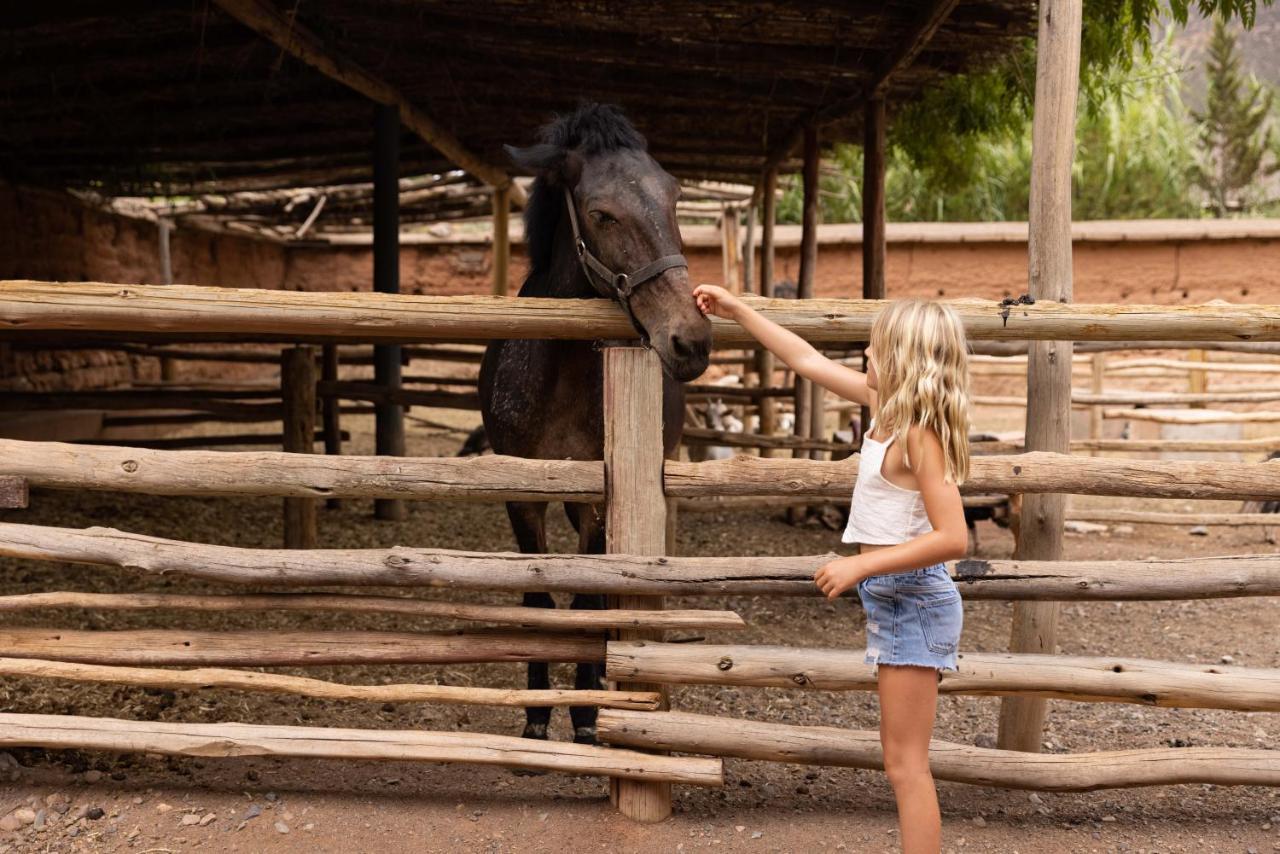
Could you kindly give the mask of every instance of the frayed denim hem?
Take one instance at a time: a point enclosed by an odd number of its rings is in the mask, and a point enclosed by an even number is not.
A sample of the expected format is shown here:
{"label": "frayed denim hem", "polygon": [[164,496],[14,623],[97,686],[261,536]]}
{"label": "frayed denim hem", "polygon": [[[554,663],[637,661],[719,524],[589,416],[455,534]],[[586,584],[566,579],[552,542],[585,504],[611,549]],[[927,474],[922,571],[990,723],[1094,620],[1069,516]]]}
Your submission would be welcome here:
{"label": "frayed denim hem", "polygon": [[881,664],[889,666],[913,666],[931,668],[938,672],[938,679],[941,680],[943,672],[959,673],[958,666],[931,661],[905,660],[883,661],[877,656],[866,655],[863,662],[873,667],[873,676],[878,676],[878,669]]}

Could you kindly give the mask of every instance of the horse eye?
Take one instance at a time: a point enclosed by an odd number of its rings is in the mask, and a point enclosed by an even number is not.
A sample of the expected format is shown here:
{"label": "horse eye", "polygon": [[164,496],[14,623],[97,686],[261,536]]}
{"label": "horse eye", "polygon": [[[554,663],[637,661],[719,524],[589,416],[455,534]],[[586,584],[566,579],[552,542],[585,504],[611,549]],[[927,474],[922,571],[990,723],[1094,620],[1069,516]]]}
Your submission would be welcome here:
{"label": "horse eye", "polygon": [[593,210],[591,213],[592,218],[595,223],[599,225],[616,224],[617,220],[611,215],[603,211]]}

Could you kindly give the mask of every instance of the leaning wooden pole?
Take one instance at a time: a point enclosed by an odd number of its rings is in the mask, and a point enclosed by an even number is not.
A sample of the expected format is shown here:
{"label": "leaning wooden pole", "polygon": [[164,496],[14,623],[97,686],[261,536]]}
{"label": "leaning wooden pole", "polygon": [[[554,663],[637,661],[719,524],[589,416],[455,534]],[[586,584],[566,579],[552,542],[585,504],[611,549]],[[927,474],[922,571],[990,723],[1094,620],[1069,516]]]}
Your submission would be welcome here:
{"label": "leaning wooden pole", "polygon": [[[400,124],[398,107],[381,105],[375,107],[374,127],[373,276],[375,293],[399,294],[399,146]],[[404,407],[399,403],[387,401],[375,404],[375,453],[379,456],[405,456]],[[374,383],[384,389],[398,390],[401,383],[401,348],[397,345],[380,344],[374,346]],[[407,512],[403,500],[380,498],[375,500],[374,513],[376,518],[386,520],[403,520]]]}
{"label": "leaning wooden pole", "polygon": [[[663,494],[662,399],[662,375],[659,360],[652,349],[632,347],[611,347],[604,350],[604,390],[606,530],[606,552],[653,556],[664,553],[666,542],[666,501]],[[611,797],[622,815],[643,822],[658,822],[671,814],[670,784],[614,780],[611,784]],[[618,608],[662,610],[662,597],[620,595],[612,598],[611,604]],[[619,640],[661,640],[661,631],[618,631]],[[617,691],[663,691],[662,709],[669,706],[663,687],[640,687],[638,683],[618,683]]]}
{"label": "leaning wooden pole", "polygon": [[[1082,0],[1045,0],[1040,4],[1028,244],[1030,295],[1038,301],[1069,303],[1072,298],[1071,177],[1079,70]],[[1072,344],[1068,341],[1036,341],[1029,346],[1026,450],[1068,453],[1070,439]],[[1020,536],[1014,557],[1021,560],[1061,560],[1066,496],[1062,494],[1038,494],[1024,497]],[[1039,752],[1048,703],[1040,698],[1008,698],[1002,701],[998,739],[999,748]],[[1059,604],[1044,602],[1018,602],[1014,606],[1010,651],[1054,654]]]}
{"label": "leaning wooden pole", "polygon": [[[283,430],[283,451],[291,453],[312,453],[314,449],[316,411],[316,360],[314,347],[303,346],[285,349],[282,353],[281,382],[284,409]],[[283,501],[284,544],[286,548],[301,549],[315,549],[317,544],[317,499],[286,497]]]}

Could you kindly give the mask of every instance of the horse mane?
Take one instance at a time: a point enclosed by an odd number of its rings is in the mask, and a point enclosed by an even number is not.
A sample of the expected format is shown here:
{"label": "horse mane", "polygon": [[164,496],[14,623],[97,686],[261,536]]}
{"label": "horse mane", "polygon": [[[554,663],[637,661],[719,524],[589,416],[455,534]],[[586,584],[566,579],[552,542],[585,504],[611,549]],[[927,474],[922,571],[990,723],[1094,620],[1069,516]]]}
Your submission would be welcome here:
{"label": "horse mane", "polygon": [[[539,130],[540,142],[568,150],[576,150],[584,157],[625,149],[647,150],[647,142],[616,105],[583,102],[571,113],[560,115]],[[565,203],[560,185],[540,176],[534,181],[523,216],[530,271],[520,294],[534,296],[549,296],[547,276],[553,259],[555,235],[564,213]]]}

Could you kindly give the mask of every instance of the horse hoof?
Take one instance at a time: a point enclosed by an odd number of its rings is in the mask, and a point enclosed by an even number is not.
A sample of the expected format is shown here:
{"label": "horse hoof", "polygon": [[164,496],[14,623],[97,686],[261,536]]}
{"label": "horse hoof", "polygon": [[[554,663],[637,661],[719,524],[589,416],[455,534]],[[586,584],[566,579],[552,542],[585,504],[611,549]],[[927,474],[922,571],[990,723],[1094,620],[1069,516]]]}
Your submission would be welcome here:
{"label": "horse hoof", "polygon": [[574,742],[580,744],[597,745],[596,727],[592,726],[581,726],[575,728],[574,738]]}
{"label": "horse hoof", "polygon": [[534,739],[547,740],[548,736],[547,731],[547,724],[543,723],[527,723],[520,737]]}

